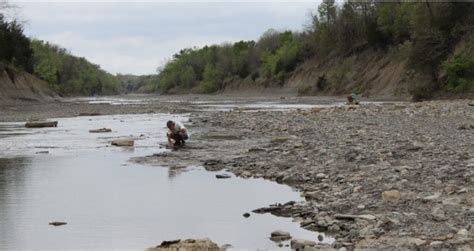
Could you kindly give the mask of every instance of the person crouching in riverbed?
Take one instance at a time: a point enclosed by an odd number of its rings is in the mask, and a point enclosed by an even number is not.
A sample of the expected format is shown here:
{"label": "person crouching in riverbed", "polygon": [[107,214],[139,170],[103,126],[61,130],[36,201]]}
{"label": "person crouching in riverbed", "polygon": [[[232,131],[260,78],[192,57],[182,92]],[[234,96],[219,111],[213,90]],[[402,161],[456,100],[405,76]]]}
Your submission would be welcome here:
{"label": "person crouching in riverbed", "polygon": [[168,139],[168,143],[174,147],[175,149],[179,146],[184,145],[186,140],[189,138],[187,130],[182,123],[173,121],[171,121],[171,120],[167,122],[167,127],[169,130],[167,134]]}

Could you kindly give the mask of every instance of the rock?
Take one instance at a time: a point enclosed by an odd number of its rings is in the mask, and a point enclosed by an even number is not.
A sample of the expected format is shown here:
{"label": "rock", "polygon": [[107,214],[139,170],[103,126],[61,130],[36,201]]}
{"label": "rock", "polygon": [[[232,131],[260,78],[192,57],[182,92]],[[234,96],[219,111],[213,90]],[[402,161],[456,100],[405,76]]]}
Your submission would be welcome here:
{"label": "rock", "polygon": [[284,231],[278,230],[271,232],[271,238],[270,238],[272,241],[279,242],[288,240],[292,238],[290,234],[290,233]]}
{"label": "rock", "polygon": [[118,140],[113,140],[111,144],[114,146],[134,146],[134,140],[128,139],[116,139]]}
{"label": "rock", "polygon": [[25,127],[28,128],[36,128],[53,127],[57,127],[58,121],[46,121],[40,122],[34,121],[36,122],[29,122],[25,123]]}
{"label": "rock", "polygon": [[436,193],[434,194],[429,196],[423,197],[423,200],[426,201],[433,201],[438,199],[441,195],[441,193]]}
{"label": "rock", "polygon": [[390,190],[382,192],[382,197],[383,201],[388,202],[398,202],[396,201],[400,200],[401,196],[400,192],[397,190]]}
{"label": "rock", "polygon": [[326,174],[322,173],[318,173],[316,176],[316,178],[322,179],[327,177]]}
{"label": "rock", "polygon": [[439,207],[435,207],[435,209],[434,207],[431,213],[434,218],[435,219],[439,221],[441,221],[445,219],[445,214],[443,210]]}
{"label": "rock", "polygon": [[66,222],[54,221],[52,222],[50,222],[49,225],[56,226],[60,226],[68,224]]}
{"label": "rock", "polygon": [[274,143],[283,143],[288,141],[292,139],[292,137],[288,136],[274,136],[276,137],[272,137],[271,142]]}
{"label": "rock", "polygon": [[218,251],[225,250],[225,248],[221,248],[215,243],[208,239],[198,239],[196,240],[192,239],[188,239],[186,240],[180,240],[164,241],[158,246],[154,248],[148,248],[147,251],[162,251],[183,250],[183,251],[190,250],[197,250]]}
{"label": "rock", "polygon": [[244,178],[248,178],[253,176],[252,175],[249,171],[245,171],[240,175]]}
{"label": "rock", "polygon": [[443,244],[443,242],[441,241],[433,241],[430,243],[430,247],[436,248],[440,248]]}
{"label": "rock", "polygon": [[227,174],[216,174],[216,178],[219,179],[227,179],[233,177],[231,175]]}
{"label": "rock", "polygon": [[250,217],[250,213],[245,213],[244,212],[243,217],[248,218]]}
{"label": "rock", "polygon": [[83,113],[79,113],[78,117],[79,116],[99,116],[103,114],[97,112],[93,112],[89,113],[85,112]]}
{"label": "rock", "polygon": [[102,128],[98,129],[92,129],[88,131],[91,133],[103,133],[112,132],[112,129],[108,128]]}
{"label": "rock", "polygon": [[277,231],[273,231],[271,234],[271,237],[284,236],[289,236],[291,235],[287,232],[280,230],[275,230]]}
{"label": "rock", "polygon": [[290,243],[290,247],[293,249],[300,250],[304,250],[305,247],[310,246],[308,247],[313,247],[317,245],[317,243],[313,241],[301,239],[292,239]]}
{"label": "rock", "polygon": [[337,214],[333,216],[337,219],[344,220],[353,220],[358,219],[371,220],[375,220],[376,218],[375,216],[371,215],[359,215],[341,214]]}
{"label": "rock", "polygon": [[474,129],[474,124],[464,124],[458,127],[459,130],[463,130]]}
{"label": "rock", "polygon": [[465,229],[461,229],[456,233],[459,235],[465,236],[469,235],[469,231]]}
{"label": "rock", "polygon": [[452,197],[454,198],[448,198],[442,201],[442,204],[445,205],[450,205],[455,206],[460,204],[461,203],[461,199],[456,197]]}
{"label": "rock", "polygon": [[[317,237],[319,242],[322,242],[324,240],[324,236],[320,234],[319,233],[318,237]],[[333,226],[337,226],[339,228],[337,225],[331,225]]]}
{"label": "rock", "polygon": [[49,151],[39,151],[37,152],[35,153],[37,154],[49,154]]}

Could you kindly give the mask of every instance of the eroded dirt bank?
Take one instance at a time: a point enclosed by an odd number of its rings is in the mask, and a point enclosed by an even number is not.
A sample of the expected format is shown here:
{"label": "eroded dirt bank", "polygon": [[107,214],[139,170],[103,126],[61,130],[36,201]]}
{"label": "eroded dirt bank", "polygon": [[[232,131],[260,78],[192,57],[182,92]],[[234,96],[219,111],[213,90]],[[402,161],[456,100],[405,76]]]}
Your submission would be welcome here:
{"label": "eroded dirt bank", "polygon": [[203,165],[209,170],[226,169],[242,177],[261,177],[290,185],[302,192],[308,202],[272,206],[255,211],[262,213],[267,212],[296,219],[305,228],[327,232],[335,237],[334,248],[418,249],[463,248],[471,250],[474,244],[474,101],[438,101],[419,103],[385,104],[368,104],[356,107],[315,108],[308,110],[243,112],[238,110],[227,112],[207,112],[193,113],[190,128],[192,139],[184,149],[163,154],[134,159],[138,163],[177,167],[189,165]]}

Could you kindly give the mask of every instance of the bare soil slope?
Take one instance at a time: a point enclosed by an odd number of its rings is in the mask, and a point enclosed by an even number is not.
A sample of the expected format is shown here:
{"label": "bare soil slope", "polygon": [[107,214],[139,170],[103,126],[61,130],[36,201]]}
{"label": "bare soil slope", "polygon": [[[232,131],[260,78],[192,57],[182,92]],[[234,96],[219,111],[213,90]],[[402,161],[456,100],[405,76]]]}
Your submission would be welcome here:
{"label": "bare soil slope", "polygon": [[11,67],[0,64],[0,103],[9,103],[20,100],[27,101],[38,101],[53,100],[57,95],[54,91],[50,89],[48,85],[45,81],[41,80],[34,76],[23,71],[17,70]]}

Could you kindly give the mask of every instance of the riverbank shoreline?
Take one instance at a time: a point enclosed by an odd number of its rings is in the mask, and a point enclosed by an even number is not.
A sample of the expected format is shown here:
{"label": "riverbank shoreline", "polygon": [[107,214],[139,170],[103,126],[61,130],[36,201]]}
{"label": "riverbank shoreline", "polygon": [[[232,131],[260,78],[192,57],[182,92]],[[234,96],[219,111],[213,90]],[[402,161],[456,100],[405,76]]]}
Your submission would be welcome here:
{"label": "riverbank shoreline", "polygon": [[[1,121],[22,121],[93,114],[100,115],[146,113],[189,113],[191,119],[187,125],[192,138],[182,150],[131,159],[134,162],[147,165],[178,167],[201,165],[210,171],[226,170],[245,178],[262,178],[289,185],[299,191],[306,199],[305,203],[290,203],[259,209],[255,213],[272,213],[279,216],[291,217],[306,229],[324,232],[336,238],[333,247],[386,249],[453,248],[471,248],[474,241],[474,156],[472,152],[474,139],[474,108],[472,100],[433,101],[418,103],[369,103],[358,106],[323,106],[304,109],[262,110],[235,108],[222,110],[201,108],[203,103],[225,104],[227,97],[187,96],[175,96],[138,104],[120,104],[77,102],[50,102],[37,104],[2,106]],[[294,104],[317,104],[336,102],[342,103],[344,98],[330,97],[301,98],[297,97],[237,97],[243,104],[259,102]]]}
{"label": "riverbank shoreline", "polygon": [[472,152],[474,139],[474,109],[470,100],[436,101],[418,103],[370,104],[359,106],[348,106],[281,111],[246,112],[237,110],[224,112],[202,113],[191,117],[192,142],[183,150],[134,159],[138,163],[161,166],[192,165],[202,165],[209,171],[226,170],[245,178],[264,178],[288,185],[300,191],[307,200],[305,204],[289,203],[255,210],[259,213],[269,212],[279,216],[291,217],[307,229],[324,232],[335,237],[334,248],[416,249],[423,248],[472,248],[474,241],[474,227],[471,222],[474,212],[474,157]]}

